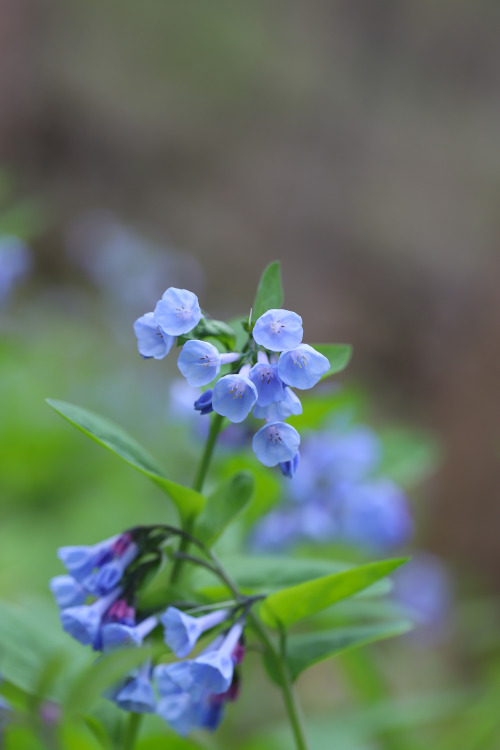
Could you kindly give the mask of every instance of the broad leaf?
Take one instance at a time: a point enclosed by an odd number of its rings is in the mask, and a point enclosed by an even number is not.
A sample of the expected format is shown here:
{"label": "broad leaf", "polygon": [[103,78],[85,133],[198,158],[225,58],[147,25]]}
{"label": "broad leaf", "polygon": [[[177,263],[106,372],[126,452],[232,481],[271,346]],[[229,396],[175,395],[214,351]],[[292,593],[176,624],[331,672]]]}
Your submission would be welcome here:
{"label": "broad leaf", "polygon": [[254,492],[254,480],[252,474],[247,471],[240,471],[217,487],[208,498],[205,506],[197,520],[194,535],[210,547],[222,533],[229,523],[239,515],[251,500]]}
{"label": "broad leaf", "polygon": [[254,322],[269,309],[281,308],[283,301],[283,295],[281,279],[281,270],[279,261],[275,261],[268,265],[263,272],[260,280],[252,310],[252,321]]}
{"label": "broad leaf", "polygon": [[47,403],[60,415],[96,442],[105,447],[152,481],[166,493],[176,506],[183,520],[187,520],[197,515],[202,509],[205,503],[205,499],[203,495],[189,488],[168,480],[163,471],[156,462],[154,458],[122,428],[109,420],[102,417],[81,407],[57,400],[47,399]]}
{"label": "broad leaf", "polygon": [[384,577],[405,562],[408,558],[393,559],[355,567],[349,570],[336,573],[283,589],[267,597],[260,607],[260,616],[265,623],[271,626],[280,628],[289,626],[300,620],[325,609],[336,602],[349,597],[358,592],[365,589],[379,579]]}
{"label": "broad leaf", "polygon": [[345,344],[314,344],[312,347],[325,356],[330,361],[330,369],[322,376],[322,380],[340,372],[348,365],[352,355],[352,346]]}
{"label": "broad leaf", "polygon": [[223,344],[229,350],[234,350],[236,338],[236,334],[232,327],[223,321],[214,320],[209,318],[202,318],[196,327],[187,334],[178,337],[177,344],[179,347],[191,339],[201,340],[210,339],[215,339]]}
{"label": "broad leaf", "polygon": [[406,632],[411,629],[411,623],[405,620],[393,622],[360,626],[340,628],[312,633],[293,635],[287,639],[287,661],[292,678],[295,680],[300,673],[312,665],[329,658],[349,649],[357,648],[372,642],[392,637]]}

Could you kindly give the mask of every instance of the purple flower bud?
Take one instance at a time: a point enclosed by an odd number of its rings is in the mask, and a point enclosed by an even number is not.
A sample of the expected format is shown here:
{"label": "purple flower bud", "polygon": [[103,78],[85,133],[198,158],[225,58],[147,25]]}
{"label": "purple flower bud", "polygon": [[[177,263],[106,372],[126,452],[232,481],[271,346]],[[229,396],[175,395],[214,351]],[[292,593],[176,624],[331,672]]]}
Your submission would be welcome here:
{"label": "purple flower bud", "polygon": [[213,411],[212,401],[212,397],[213,393],[212,389],[207,389],[194,403],[194,409],[200,412],[201,415],[207,415]]}

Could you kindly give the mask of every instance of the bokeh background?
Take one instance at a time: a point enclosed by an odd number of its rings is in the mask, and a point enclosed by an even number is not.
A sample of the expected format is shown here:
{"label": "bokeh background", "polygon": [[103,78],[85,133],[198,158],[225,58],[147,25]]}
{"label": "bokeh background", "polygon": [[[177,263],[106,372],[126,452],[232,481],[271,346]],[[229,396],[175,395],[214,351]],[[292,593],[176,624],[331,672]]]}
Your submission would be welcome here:
{"label": "bokeh background", "polygon": [[[52,551],[76,532],[98,539],[130,523],[154,520],[163,505],[157,493],[71,433],[44,404],[44,397],[62,398],[101,411],[128,427],[182,475],[191,457],[178,451],[165,420],[170,366],[149,369],[138,357],[130,326],[171,285],[192,288],[213,316],[224,318],[247,312],[262,268],[272,259],[282,260],[286,307],[304,316],[306,341],[352,342],[355,356],[341,381],[364,391],[373,424],[410,425],[433,436],[440,447],[438,468],[419,489],[419,544],[444,559],[460,583],[460,596],[489,602],[485,615],[492,630],[498,624],[500,447],[500,293],[500,147],[500,56],[498,52],[499,5],[489,2],[336,1],[274,2],[227,0],[174,2],[1,0],[0,17],[0,232],[27,240],[33,261],[24,281],[3,298],[0,310],[1,415],[0,594],[9,598],[46,589],[46,576],[59,573]],[[455,652],[450,669],[472,670]]]}

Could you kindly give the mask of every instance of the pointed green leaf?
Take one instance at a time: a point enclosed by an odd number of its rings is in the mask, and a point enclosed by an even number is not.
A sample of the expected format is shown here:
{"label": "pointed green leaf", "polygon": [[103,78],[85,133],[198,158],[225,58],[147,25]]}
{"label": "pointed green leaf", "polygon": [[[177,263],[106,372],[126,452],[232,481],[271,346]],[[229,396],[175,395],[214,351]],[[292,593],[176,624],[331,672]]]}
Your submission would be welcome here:
{"label": "pointed green leaf", "polygon": [[409,559],[407,558],[396,559],[372,563],[318,578],[293,586],[281,590],[268,596],[260,607],[260,616],[265,623],[273,627],[287,627],[310,615],[323,610],[336,602],[349,597],[358,592],[365,589],[379,579],[384,577]]}
{"label": "pointed green leaf", "polygon": [[198,517],[194,533],[196,537],[209,546],[213,544],[229,523],[239,515],[251,500],[254,492],[254,480],[252,474],[247,471],[240,471],[232,477],[224,482],[208,497],[206,505]]}
{"label": "pointed green leaf", "polygon": [[347,344],[314,344],[312,347],[325,356],[330,361],[330,369],[322,376],[322,380],[340,372],[348,365],[352,355],[352,347]]}
{"label": "pointed green leaf", "polygon": [[287,640],[287,661],[292,678],[295,680],[300,673],[312,665],[329,658],[349,649],[359,648],[369,643],[399,635],[408,631],[412,627],[409,621],[402,620],[394,622],[343,628],[289,636]]}
{"label": "pointed green leaf", "polygon": [[168,480],[154,458],[122,428],[111,421],[81,407],[65,402],[47,399],[47,403],[60,415],[96,442],[109,450],[137,470],[146,476],[165,492],[175,504],[183,520],[187,520],[198,514],[202,509],[205,503],[204,496],[193,490]]}
{"label": "pointed green leaf", "polygon": [[252,321],[254,322],[264,313],[270,309],[281,308],[283,301],[283,293],[282,288],[280,262],[276,261],[268,265],[262,274],[252,310]]}

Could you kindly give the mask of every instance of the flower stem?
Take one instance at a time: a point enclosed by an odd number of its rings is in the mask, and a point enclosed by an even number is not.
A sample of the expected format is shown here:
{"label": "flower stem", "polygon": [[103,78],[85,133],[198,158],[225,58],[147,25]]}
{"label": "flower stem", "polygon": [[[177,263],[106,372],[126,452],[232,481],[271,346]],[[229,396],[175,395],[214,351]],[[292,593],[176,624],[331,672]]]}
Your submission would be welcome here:
{"label": "flower stem", "polygon": [[133,750],[137,739],[141,724],[143,716],[142,714],[134,713],[130,713],[125,733],[123,745],[123,750]]}

